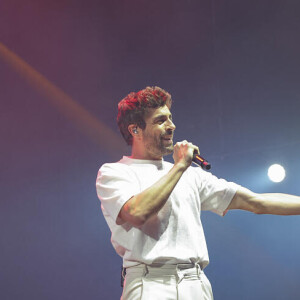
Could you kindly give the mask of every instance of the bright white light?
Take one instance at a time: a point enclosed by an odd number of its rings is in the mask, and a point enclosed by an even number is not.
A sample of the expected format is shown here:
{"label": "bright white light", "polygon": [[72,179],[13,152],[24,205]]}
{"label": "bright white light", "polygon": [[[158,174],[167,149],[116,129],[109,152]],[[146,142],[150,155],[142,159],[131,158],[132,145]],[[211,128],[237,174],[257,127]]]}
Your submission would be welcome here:
{"label": "bright white light", "polygon": [[284,179],[286,174],[285,171],[285,170],[281,165],[277,164],[273,164],[273,165],[269,167],[268,171],[268,175],[271,181],[276,182],[280,182]]}

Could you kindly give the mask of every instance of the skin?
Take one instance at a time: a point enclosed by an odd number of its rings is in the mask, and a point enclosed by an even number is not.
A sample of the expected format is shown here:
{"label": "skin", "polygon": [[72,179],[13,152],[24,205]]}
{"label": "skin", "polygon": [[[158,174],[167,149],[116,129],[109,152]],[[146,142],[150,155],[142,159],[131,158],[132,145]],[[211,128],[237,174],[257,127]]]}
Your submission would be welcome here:
{"label": "skin", "polygon": [[[170,110],[167,106],[163,106],[156,109],[150,109],[145,118],[146,128],[143,130],[135,124],[129,125],[128,129],[133,137],[133,141],[131,157],[135,159],[156,160],[161,160],[163,156],[173,152],[174,165],[168,173],[147,189],[129,199],[122,208],[119,214],[118,223],[128,222],[136,227],[140,227],[152,216],[158,213],[164,205],[184,172],[191,164],[194,151],[196,151],[200,154],[198,147],[186,141],[179,142],[173,145],[173,136],[175,128]],[[259,214],[294,215],[300,214],[300,197],[286,194],[258,194],[240,186],[227,209],[227,210],[240,209]]]}

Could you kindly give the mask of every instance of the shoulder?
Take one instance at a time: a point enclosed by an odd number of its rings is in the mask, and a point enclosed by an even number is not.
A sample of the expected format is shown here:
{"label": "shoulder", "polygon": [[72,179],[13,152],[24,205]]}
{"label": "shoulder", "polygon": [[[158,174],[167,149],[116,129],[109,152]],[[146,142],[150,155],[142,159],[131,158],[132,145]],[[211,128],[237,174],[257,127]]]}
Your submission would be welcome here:
{"label": "shoulder", "polygon": [[99,169],[99,172],[107,172],[117,170],[126,169],[127,166],[126,165],[119,162],[114,162],[116,163],[106,163],[102,165]]}
{"label": "shoulder", "polygon": [[232,188],[236,189],[238,185],[232,182],[228,182],[228,181],[215,175],[210,172],[204,170],[199,167],[194,167],[190,166],[186,171],[185,177],[191,182],[195,182],[196,183],[198,187],[207,189],[211,190],[212,189],[223,189]]}
{"label": "shoulder", "polygon": [[130,172],[129,167],[128,165],[121,160],[120,161],[112,163],[106,163],[101,166],[98,171],[97,178],[97,182],[103,181],[110,181],[111,178],[123,178],[128,176],[128,172]]}
{"label": "shoulder", "polygon": [[211,173],[208,172],[203,170],[199,167],[196,167],[192,165],[185,171],[186,176],[196,178],[205,178],[211,176]]}
{"label": "shoulder", "polygon": [[125,170],[129,168],[127,161],[123,158],[117,162],[109,163],[105,163],[99,168],[99,172],[103,173],[104,172],[111,172]]}

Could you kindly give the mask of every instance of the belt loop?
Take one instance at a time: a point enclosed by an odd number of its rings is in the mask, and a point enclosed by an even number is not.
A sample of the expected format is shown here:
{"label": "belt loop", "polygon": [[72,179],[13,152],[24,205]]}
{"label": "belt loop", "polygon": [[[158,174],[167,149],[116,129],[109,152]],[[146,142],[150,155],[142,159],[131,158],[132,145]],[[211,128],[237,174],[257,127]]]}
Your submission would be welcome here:
{"label": "belt loop", "polygon": [[144,272],[143,276],[146,276],[149,272],[148,266],[145,264],[144,265]]}
{"label": "belt loop", "polygon": [[195,263],[195,266],[197,271],[197,275],[200,279],[200,275],[202,271],[201,268],[202,267],[198,264],[200,263]]}
{"label": "belt loop", "polygon": [[121,272],[121,287],[124,287],[124,283],[126,274],[126,268],[122,267]]}
{"label": "belt loop", "polygon": [[178,264],[176,266],[176,275],[177,281],[176,279],[177,283],[177,287],[178,285],[182,280],[184,276],[183,276]]}

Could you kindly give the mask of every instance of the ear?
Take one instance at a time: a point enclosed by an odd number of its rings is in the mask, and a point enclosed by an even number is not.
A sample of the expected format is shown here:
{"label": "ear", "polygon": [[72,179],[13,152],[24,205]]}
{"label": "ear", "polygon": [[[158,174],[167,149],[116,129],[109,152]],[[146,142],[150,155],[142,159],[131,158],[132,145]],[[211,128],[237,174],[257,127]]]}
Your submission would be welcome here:
{"label": "ear", "polygon": [[139,127],[135,124],[130,124],[128,127],[128,131],[130,132],[133,137],[139,137],[140,133],[140,131]]}

